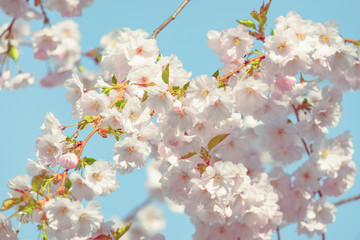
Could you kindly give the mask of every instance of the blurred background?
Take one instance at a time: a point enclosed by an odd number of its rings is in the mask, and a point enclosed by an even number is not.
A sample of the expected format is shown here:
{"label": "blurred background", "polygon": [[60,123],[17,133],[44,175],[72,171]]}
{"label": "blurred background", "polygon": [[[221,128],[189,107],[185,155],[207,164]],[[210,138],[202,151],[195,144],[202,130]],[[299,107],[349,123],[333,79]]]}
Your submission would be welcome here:
{"label": "blurred background", "polygon": [[[41,88],[38,80],[47,73],[46,63],[33,59],[33,48],[22,46],[19,64],[23,72],[35,72],[36,81],[34,85],[26,89],[20,89],[9,92],[5,90],[0,91],[0,203],[7,198],[7,181],[15,176],[26,173],[27,158],[35,159],[35,140],[39,134],[46,112],[52,112],[64,126],[76,122],[71,115],[71,105],[66,102],[65,97],[66,90],[63,86],[52,88]],[[213,29],[219,31],[237,26],[236,19],[243,20],[252,18],[249,13],[260,8],[261,0],[246,1],[240,0],[192,0],[185,8],[157,37],[158,45],[164,57],[175,53],[183,63],[185,69],[192,72],[192,77],[202,74],[212,75],[222,64],[207,46],[207,32]],[[132,29],[143,29],[150,34],[177,9],[183,0],[134,0],[130,1],[108,0],[95,0],[93,6],[84,10],[81,18],[71,18],[79,24],[82,36],[81,45],[84,52],[99,46],[100,37],[115,28],[128,27]],[[329,20],[334,20],[340,24],[339,33],[346,38],[360,39],[360,28],[358,17],[360,6],[360,0],[305,0],[299,1],[273,0],[268,13],[268,34],[275,18],[281,15],[285,15],[290,11],[296,11],[305,19],[323,23]],[[125,176],[117,175],[121,186],[116,193],[111,194],[104,198],[97,198],[102,206],[101,210],[106,219],[116,216],[125,217],[148,197],[144,185],[146,181],[146,170],[143,168]],[[360,239],[360,230],[357,226],[360,219],[360,201],[339,206],[336,215],[336,222],[328,226],[327,240],[335,240],[339,239],[356,240]],[[360,142],[359,111],[360,95],[357,91],[344,94],[342,118],[339,125],[334,129],[330,129],[329,137],[333,137],[348,129],[354,137],[355,162],[360,164],[359,157]],[[158,203],[166,213],[167,224],[162,233],[170,240],[191,239],[194,229],[186,215],[174,214],[164,204]],[[115,140],[111,138],[105,139],[95,136],[85,148],[84,156],[111,161],[113,156],[112,146]],[[38,235],[35,225],[22,225],[19,236],[20,239],[37,239]],[[307,236],[296,236],[296,225],[290,225],[281,230],[281,239],[307,239]],[[330,199],[331,203],[360,193],[360,180],[358,174],[354,187],[345,195],[338,199]],[[61,16],[57,13],[48,11],[51,23],[61,22]],[[84,59],[81,63],[95,71],[99,70],[91,60]],[[42,28],[42,21],[32,21],[32,31]],[[0,25],[12,19],[0,13]],[[14,212],[10,210],[3,213],[8,217]],[[322,239],[319,235],[312,239]],[[273,239],[277,239],[274,234]]]}

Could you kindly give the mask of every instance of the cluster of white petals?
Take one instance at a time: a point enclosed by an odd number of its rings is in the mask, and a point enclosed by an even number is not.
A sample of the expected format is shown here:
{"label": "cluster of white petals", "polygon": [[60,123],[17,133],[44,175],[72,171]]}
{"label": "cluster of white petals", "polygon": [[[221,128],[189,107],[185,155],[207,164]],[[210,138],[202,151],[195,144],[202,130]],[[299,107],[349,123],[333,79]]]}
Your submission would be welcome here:
{"label": "cluster of white petals", "polygon": [[[260,64],[251,70],[249,56],[255,41],[243,25],[220,32],[212,30],[208,34],[208,45],[225,65],[219,69],[220,77],[203,75],[190,79],[191,73],[185,70],[177,56],[161,56],[155,39],[150,39],[145,31],[126,28],[113,31],[101,38],[100,44],[103,48],[100,66],[104,72],[98,77],[87,77],[86,71],[70,76],[80,58],[80,34],[75,23],[68,20],[31,34],[35,58],[42,60],[53,58],[56,68],[40,81],[43,86],[65,85],[68,90],[66,98],[72,107],[74,117],[80,120],[77,133],[70,137],[65,136],[59,120],[49,112],[41,129],[43,133],[36,140],[36,160],[28,162],[28,174],[12,178],[8,184],[10,197],[23,196],[26,192],[35,199],[41,195],[30,183],[30,175],[52,183],[44,187],[57,197],[46,199],[43,209],[32,212],[27,218],[44,226],[44,232],[52,239],[86,239],[107,236],[131,221],[133,225],[124,239],[165,239],[159,232],[166,226],[163,212],[154,205],[145,206],[129,219],[104,221],[97,202],[91,200],[96,196],[105,196],[116,191],[119,186],[115,173],[128,174],[145,166],[150,157],[156,160],[149,165],[147,187],[153,197],[166,202],[176,211],[188,214],[195,227],[194,239],[269,239],[282,223],[298,223],[298,233],[310,236],[326,233],[326,225],[334,222],[336,208],[325,197],[342,195],[353,185],[356,167],[351,157],[354,153],[351,134],[346,132],[334,138],[326,138],[328,128],[337,126],[341,116],[343,91],[356,90],[360,87],[360,49],[345,43],[338,33],[337,23],[331,22],[323,24],[304,20],[294,11],[285,16],[277,18],[273,35],[265,38],[263,53],[257,52]],[[85,143],[77,140],[78,132],[91,124],[100,137],[115,137],[113,162],[80,157]],[[90,5],[92,0],[55,1],[47,0],[46,7],[59,11],[64,16],[81,16],[81,9]],[[0,217],[0,238],[9,239],[14,230]],[[327,86],[316,80],[298,81],[299,73],[331,80]],[[15,16],[28,16],[30,9],[18,11],[0,4],[1,8]],[[13,87],[30,82],[32,75],[18,75]],[[63,178],[55,179],[54,172],[59,166],[64,169]],[[237,65],[242,64],[249,68],[233,72]],[[90,201],[86,207],[81,206],[84,199]],[[21,33],[13,44],[21,41]]]}

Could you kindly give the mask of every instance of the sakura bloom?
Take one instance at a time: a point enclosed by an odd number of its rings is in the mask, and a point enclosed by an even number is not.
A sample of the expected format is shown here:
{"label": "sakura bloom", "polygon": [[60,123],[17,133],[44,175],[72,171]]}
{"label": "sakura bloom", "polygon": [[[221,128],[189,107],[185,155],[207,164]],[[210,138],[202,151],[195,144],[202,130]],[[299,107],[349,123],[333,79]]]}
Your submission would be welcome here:
{"label": "sakura bloom", "polygon": [[[309,236],[320,235],[325,239],[326,225],[335,221],[336,206],[326,198],[342,196],[354,184],[356,166],[352,158],[354,151],[351,134],[347,131],[333,138],[327,136],[329,127],[336,127],[341,117],[343,92],[359,90],[360,82],[360,48],[358,42],[350,42],[340,36],[336,22],[316,23],[304,19],[294,11],[275,19],[275,27],[270,35],[265,34],[265,22],[271,1],[252,13],[258,25],[251,21],[239,21],[239,26],[218,32],[214,30],[208,32],[208,45],[223,64],[212,76],[204,75],[192,77],[176,55],[164,56],[159,50],[156,40],[143,30],[125,28],[112,31],[100,39],[100,48],[88,55],[95,59],[102,71],[97,74],[80,67],[80,72],[74,71],[81,57],[80,34],[74,21],[67,20],[31,33],[35,59],[54,61],[54,68],[40,82],[47,87],[64,84],[67,90],[66,99],[72,106],[72,114],[79,122],[66,126],[50,112],[46,114],[41,135],[36,138],[36,160],[28,160],[27,173],[10,179],[8,185],[10,198],[3,201],[2,210],[13,208],[18,221],[24,223],[36,223],[43,239],[165,239],[161,232],[165,225],[165,218],[161,209],[150,202],[155,199],[166,202],[174,211],[187,214],[195,228],[194,239],[269,239],[285,225],[295,223],[298,233]],[[100,203],[93,199],[97,196],[105,197],[122,187],[115,174],[129,174],[145,166],[150,157],[147,185],[151,199],[125,219],[116,218],[106,221],[100,210]],[[51,1],[41,1],[32,8],[28,3],[20,1],[23,9],[17,10],[0,4],[5,12],[16,19],[48,18],[35,10],[36,5],[60,12],[62,16],[79,16],[82,8],[90,6],[93,1],[65,1],[64,5]],[[85,147],[95,133],[104,138],[114,138],[113,161],[85,157]],[[20,74],[10,81],[6,70],[2,74],[2,86],[10,90],[34,81],[32,75]],[[10,222],[0,214],[0,239],[19,239]],[[9,52],[2,57],[18,59],[11,51],[21,43],[26,29],[14,24],[22,34],[8,37]],[[256,40],[263,44],[262,51],[253,50]],[[87,131],[87,135],[81,141],[79,135]],[[329,80],[324,83],[319,78]]]}

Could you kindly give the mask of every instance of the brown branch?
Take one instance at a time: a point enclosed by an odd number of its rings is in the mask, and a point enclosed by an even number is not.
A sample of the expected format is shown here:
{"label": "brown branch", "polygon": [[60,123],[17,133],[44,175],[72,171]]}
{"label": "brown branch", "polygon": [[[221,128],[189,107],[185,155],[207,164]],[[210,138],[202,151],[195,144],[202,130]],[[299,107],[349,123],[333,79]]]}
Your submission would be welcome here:
{"label": "brown branch", "polygon": [[360,199],[360,194],[358,195],[353,197],[347,198],[349,199],[342,200],[333,204],[336,206],[337,206],[350,202],[355,201]]}
{"label": "brown branch", "polygon": [[234,74],[238,72],[240,69],[244,67],[248,64],[259,59],[261,60],[265,58],[265,56],[264,55],[260,55],[258,56],[253,58],[249,60],[246,60],[245,63],[240,66],[230,73],[222,77],[217,79],[218,81],[222,81],[226,80]]}
{"label": "brown branch", "polygon": [[150,204],[153,200],[154,199],[150,197],[147,199],[142,203],[132,210],[124,220],[125,223],[129,222],[134,218],[138,211],[142,209],[144,207]]}
{"label": "brown branch", "polygon": [[322,240],[323,240],[327,239],[325,237],[325,233],[323,233],[322,236]]}
{"label": "brown branch", "polygon": [[280,237],[280,229],[278,226],[276,230],[277,234],[277,239],[280,240],[281,240]]}
{"label": "brown branch", "polygon": [[184,1],[172,15],[156,29],[154,31],[151,37],[151,39],[155,39],[158,34],[172,21],[173,21],[182,10],[190,1],[191,0],[184,0]]}
{"label": "brown branch", "polygon": [[0,38],[2,38],[6,32],[9,32],[7,36],[5,37],[9,37],[11,33],[13,25],[14,25],[16,19],[17,19],[15,16],[7,28],[0,34]]}

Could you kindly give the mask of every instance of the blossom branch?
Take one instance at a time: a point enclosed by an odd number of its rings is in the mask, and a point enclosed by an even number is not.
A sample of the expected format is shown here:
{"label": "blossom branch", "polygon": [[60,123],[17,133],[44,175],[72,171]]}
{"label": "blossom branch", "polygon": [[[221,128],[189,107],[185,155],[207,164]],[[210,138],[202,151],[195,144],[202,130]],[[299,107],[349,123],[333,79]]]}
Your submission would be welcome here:
{"label": "blossom branch", "polygon": [[344,38],[343,39],[345,42],[346,43],[360,44],[360,40],[355,40],[347,38],[342,37]]}
{"label": "blossom branch", "polygon": [[347,198],[349,199],[342,200],[333,204],[336,206],[337,206],[350,202],[355,201],[360,199],[360,194],[358,195],[353,197]]}
{"label": "blossom branch", "polygon": [[184,0],[184,1],[174,13],[164,22],[156,29],[154,31],[151,37],[151,39],[155,39],[158,34],[172,21],[173,21],[182,10],[190,1],[191,0]]}
{"label": "blossom branch", "polygon": [[281,240],[280,235],[280,229],[278,226],[276,230],[277,234],[277,239],[280,240]]}
{"label": "blossom branch", "polygon": [[[91,133],[89,134],[81,144],[79,151],[77,154],[78,157],[80,157],[83,150],[86,144],[89,140],[100,128],[102,122],[104,118],[103,116],[98,115],[98,121]],[[114,106],[116,102],[121,100],[123,98],[123,94],[124,95],[128,85],[128,82],[124,83],[126,84],[119,84],[119,88],[122,88],[122,92],[121,93],[116,100],[111,103],[108,108],[109,109],[110,109]]]}
{"label": "blossom branch", "polygon": [[217,78],[218,81],[225,81],[230,77],[236,73],[238,73],[240,69],[244,67],[248,64],[254,61],[258,60],[262,61],[261,60],[265,58],[265,55],[260,55],[258,56],[253,58],[249,60],[246,60],[244,64],[240,65],[240,66],[230,73],[220,78]]}

